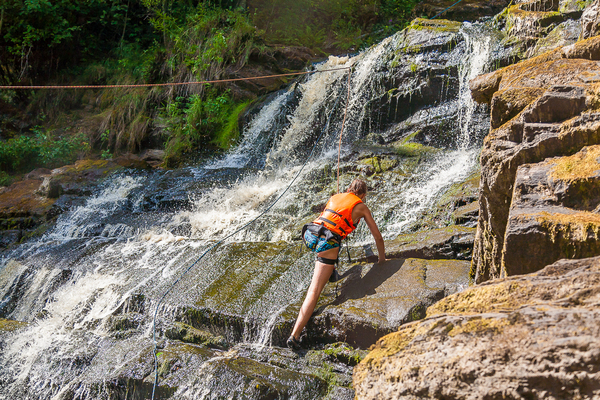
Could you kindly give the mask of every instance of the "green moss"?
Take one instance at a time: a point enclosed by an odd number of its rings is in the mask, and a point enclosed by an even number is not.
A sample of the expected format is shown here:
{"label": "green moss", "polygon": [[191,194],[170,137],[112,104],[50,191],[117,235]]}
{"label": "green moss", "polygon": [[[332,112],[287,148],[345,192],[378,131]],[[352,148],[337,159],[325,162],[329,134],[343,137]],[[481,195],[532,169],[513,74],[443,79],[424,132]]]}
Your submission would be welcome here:
{"label": "green moss", "polygon": [[435,32],[458,32],[462,24],[462,23],[458,21],[454,21],[439,19],[433,20],[421,18],[415,18],[407,28],[407,30],[429,30]]}
{"label": "green moss", "polygon": [[393,168],[398,164],[397,160],[388,158],[384,158],[377,156],[369,158],[360,160],[360,164],[372,166],[375,173],[381,173],[389,170]]}
{"label": "green moss", "polygon": [[238,126],[238,122],[240,114],[242,114],[247,107],[250,102],[243,102],[233,108],[226,120],[223,126],[223,128],[218,131],[214,139],[213,138],[213,143],[223,149],[227,149],[236,142],[240,134]]}
{"label": "green moss", "polygon": [[398,144],[394,146],[397,154],[403,157],[419,157],[419,156],[431,153],[438,152],[439,150],[433,147],[427,146],[417,143],[408,143],[405,138],[402,144]]}
{"label": "green moss", "polygon": [[511,324],[507,318],[485,318],[477,316],[478,317],[473,317],[461,325],[454,325],[452,329],[447,334],[452,337],[462,334],[479,334],[485,332],[496,334],[502,332],[503,328]]}
{"label": "green moss", "polygon": [[24,322],[17,321],[4,319],[0,318],[0,333],[13,332],[19,329],[26,327],[28,324]]}
{"label": "green moss", "polygon": [[598,161],[600,158],[600,146],[591,146],[585,148],[581,151],[571,156],[548,160],[547,164],[553,165],[551,176],[553,178],[571,182],[577,180],[590,178],[596,175],[600,170],[600,164]]}
{"label": "green moss", "polygon": [[333,359],[348,365],[353,366],[357,365],[366,356],[366,351],[362,350],[355,350],[347,344],[342,342],[329,345],[323,351],[326,355]]}
{"label": "green moss", "polygon": [[180,322],[176,322],[173,327],[166,330],[165,335],[168,338],[194,344],[201,344],[209,347],[224,348],[228,347],[226,340],[221,336],[216,336],[206,331],[201,330]]}

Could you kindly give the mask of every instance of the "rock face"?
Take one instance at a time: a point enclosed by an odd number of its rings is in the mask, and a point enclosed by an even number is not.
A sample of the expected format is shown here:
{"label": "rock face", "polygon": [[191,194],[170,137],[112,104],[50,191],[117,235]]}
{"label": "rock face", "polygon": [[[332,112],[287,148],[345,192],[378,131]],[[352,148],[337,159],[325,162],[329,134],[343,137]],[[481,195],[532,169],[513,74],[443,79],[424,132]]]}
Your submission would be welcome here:
{"label": "rock face", "polygon": [[600,397],[600,343],[597,339],[600,332],[600,326],[597,322],[600,317],[600,257],[578,260],[561,260],[534,274],[512,277],[483,284],[446,298],[428,309],[426,319],[405,325],[398,331],[379,340],[367,357],[356,367],[353,381],[358,399],[416,399],[439,398],[466,399],[496,398],[509,399],[590,399]]}
{"label": "rock face", "polygon": [[518,167],[502,253],[502,274],[511,275],[534,272],[560,258],[583,258],[600,254],[600,208],[600,146],[589,146],[572,156],[552,158],[537,164],[526,164]]}
{"label": "rock face", "polygon": [[5,188],[0,189],[0,251],[18,242],[23,238],[44,231],[44,225],[60,214],[75,206],[83,204],[87,198],[94,193],[105,178],[124,168],[143,170],[150,168],[150,164],[144,160],[128,153],[113,160],[79,160],[74,164],[61,167],[53,170],[43,169],[35,170],[26,175],[24,180],[16,182]]}
{"label": "rock face", "polygon": [[[589,234],[576,234],[573,229],[577,224],[596,223],[597,216],[591,214],[594,208],[578,205],[560,195],[560,191],[576,192],[580,181],[589,179],[595,172],[591,172],[584,178],[553,181],[534,187],[524,183],[525,177],[531,175],[524,169],[518,174],[519,165],[540,163],[572,163],[574,160],[548,161],[552,157],[573,155],[588,146],[600,143],[600,114],[597,106],[600,87],[594,82],[600,70],[600,37],[595,37],[550,52],[477,78],[471,82],[473,97],[479,101],[492,103],[490,134],[485,138],[481,156],[480,210],[472,266],[472,276],[477,283],[500,276],[536,270],[562,257],[579,258],[599,254],[593,244],[594,228]],[[519,257],[524,252],[513,253],[532,224],[543,227],[545,244],[554,247],[557,228],[568,242],[574,240],[580,245],[568,246],[559,251],[538,250],[545,256],[528,267]],[[546,190],[547,197],[558,196],[555,202],[545,203],[549,209],[537,208],[533,212],[526,198]],[[527,167],[539,176],[544,167]],[[550,206],[566,207],[570,210],[559,212]],[[551,216],[557,213],[563,214],[561,223]],[[591,158],[586,166],[596,165]],[[531,238],[538,234],[531,231]],[[539,198],[531,200],[539,203]]]}

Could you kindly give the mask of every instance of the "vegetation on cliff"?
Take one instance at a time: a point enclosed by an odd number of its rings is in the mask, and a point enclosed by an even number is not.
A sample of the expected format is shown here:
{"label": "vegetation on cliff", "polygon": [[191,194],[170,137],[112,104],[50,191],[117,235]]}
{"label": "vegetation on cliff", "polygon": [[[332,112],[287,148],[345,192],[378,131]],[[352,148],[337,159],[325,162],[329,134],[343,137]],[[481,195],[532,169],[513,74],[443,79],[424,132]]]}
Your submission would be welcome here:
{"label": "vegetation on cliff", "polygon": [[[9,0],[0,4],[0,85],[89,85],[191,82],[282,72],[302,68],[311,57],[304,57],[302,63],[290,66],[288,59],[270,66],[281,46],[303,46],[313,59],[332,53],[354,51],[406,25],[415,0],[378,0],[345,2],[318,0],[195,1],[141,0],[89,0],[77,2],[70,0]],[[176,166],[199,151],[228,148],[239,136],[238,120],[250,101],[286,82],[281,80],[264,86],[247,88],[240,85],[191,85],[163,88],[48,90],[0,90],[0,148],[4,185],[9,181],[6,174],[25,172],[37,166],[53,167],[63,158],[65,165],[83,153],[92,153],[106,158],[123,151],[136,152],[146,148],[162,148],[166,149],[165,166]],[[254,66],[246,73],[242,73],[250,64]]]}

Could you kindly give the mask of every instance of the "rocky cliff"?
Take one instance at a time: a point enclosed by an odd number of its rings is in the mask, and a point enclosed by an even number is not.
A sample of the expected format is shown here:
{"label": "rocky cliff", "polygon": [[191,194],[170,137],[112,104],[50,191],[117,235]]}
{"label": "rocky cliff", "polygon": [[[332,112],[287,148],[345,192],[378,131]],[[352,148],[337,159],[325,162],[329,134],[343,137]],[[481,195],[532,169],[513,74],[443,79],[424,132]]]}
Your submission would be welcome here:
{"label": "rocky cliff", "polygon": [[367,356],[354,370],[354,385],[358,399],[594,399],[600,396],[600,346],[598,340],[599,331],[600,257],[581,260],[561,260],[537,273],[490,281],[445,299],[428,309],[427,316],[424,320],[405,325],[397,332],[381,339]]}
{"label": "rocky cliff", "polygon": [[401,326],[400,331],[383,337],[354,371],[354,386],[358,398],[379,399],[497,399],[600,399],[600,348],[598,344],[600,253],[600,76],[599,2],[537,1],[518,1],[493,18],[503,33],[508,62],[521,61],[473,79],[470,84],[473,99],[490,107],[490,130],[484,141],[480,158],[479,215],[470,275],[473,285],[470,289],[446,298],[428,308],[426,319]]}
{"label": "rocky cliff", "polygon": [[600,143],[600,115],[598,105],[600,62],[600,37],[592,37],[477,78],[471,82],[474,99],[491,104],[491,130],[485,140],[481,155],[482,175],[480,190],[480,210],[472,274],[476,282],[503,276],[536,271],[561,258],[581,258],[597,255],[598,219],[597,172],[600,167],[594,155],[598,150],[591,146]]}

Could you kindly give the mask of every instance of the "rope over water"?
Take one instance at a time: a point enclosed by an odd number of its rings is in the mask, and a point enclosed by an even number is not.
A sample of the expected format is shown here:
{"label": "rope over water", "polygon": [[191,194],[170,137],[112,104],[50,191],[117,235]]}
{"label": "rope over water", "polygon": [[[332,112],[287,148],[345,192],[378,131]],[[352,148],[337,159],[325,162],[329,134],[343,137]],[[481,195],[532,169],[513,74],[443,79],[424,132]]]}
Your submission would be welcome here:
{"label": "rope over water", "polygon": [[[243,230],[263,216],[284,196],[294,183],[301,173],[311,158],[322,136],[328,129],[331,117],[336,108],[337,102],[328,118],[324,128],[321,132],[304,163],[285,190],[279,195],[275,201],[256,217],[244,225],[225,237],[221,239],[206,250],[186,269],[168,289],[158,301],[154,315],[153,322],[153,340],[154,346],[153,350],[155,375],[154,380],[151,399],[155,400],[155,393],[158,383],[158,365],[156,331],[156,322],[160,306],[166,297],[180,281],[204,256],[230,238]],[[322,72],[342,70],[349,70],[348,75],[348,96],[345,107],[344,114],[344,119],[342,123],[340,137],[340,143],[346,117],[350,90],[350,76],[352,72],[352,67],[341,68],[311,72]],[[338,154],[338,193],[339,191],[339,152]]]}
{"label": "rope over water", "polygon": [[324,72],[337,71],[350,69],[352,67],[344,67],[340,68],[337,68],[325,70],[319,70],[280,74],[260,76],[241,78],[237,78],[218,80],[212,80],[188,82],[183,82],[144,84],[133,84],[111,85],[56,85],[42,86],[38,85],[34,86],[20,86],[0,85],[0,89],[8,89],[12,90],[17,89],[91,89],[114,88],[125,88],[148,87],[179,86],[188,85],[207,84],[229,82],[244,81],[271,78],[303,75]]}

